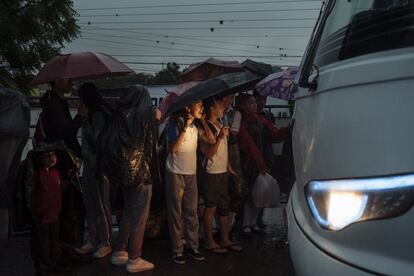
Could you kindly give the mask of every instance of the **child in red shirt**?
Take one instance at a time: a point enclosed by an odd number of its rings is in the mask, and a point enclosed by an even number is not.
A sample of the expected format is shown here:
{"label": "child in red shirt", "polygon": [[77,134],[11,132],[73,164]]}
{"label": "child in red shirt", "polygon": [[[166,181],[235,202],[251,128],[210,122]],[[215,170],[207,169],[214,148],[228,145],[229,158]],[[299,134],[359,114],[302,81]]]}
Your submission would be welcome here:
{"label": "child in red shirt", "polygon": [[60,258],[59,225],[59,215],[61,210],[62,194],[63,190],[67,188],[70,184],[61,175],[59,171],[56,167],[58,160],[56,151],[46,151],[38,153],[35,157],[34,172],[35,178],[31,198],[33,216],[35,221],[33,226],[31,238],[31,245],[32,257],[34,261],[37,275],[49,275],[50,271],[58,270],[58,262]]}

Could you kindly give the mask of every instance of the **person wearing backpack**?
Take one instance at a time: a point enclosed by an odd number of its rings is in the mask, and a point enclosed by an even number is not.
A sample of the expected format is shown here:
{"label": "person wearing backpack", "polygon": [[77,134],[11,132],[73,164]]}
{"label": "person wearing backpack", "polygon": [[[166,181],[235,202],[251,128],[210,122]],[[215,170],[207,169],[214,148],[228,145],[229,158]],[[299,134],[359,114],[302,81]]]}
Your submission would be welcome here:
{"label": "person wearing backpack", "polygon": [[84,203],[86,211],[86,217],[89,233],[87,242],[80,248],[74,250],[81,254],[85,254],[93,252],[93,258],[103,258],[112,252],[111,244],[112,232],[112,214],[110,205],[109,194],[110,188],[108,179],[98,174],[97,170],[98,148],[98,140],[108,121],[111,111],[108,105],[104,100],[93,83],[83,83],[78,91],[81,102],[89,109],[88,119],[83,122],[82,129],[82,145],[83,167],[82,186]]}
{"label": "person wearing backpack", "polygon": [[[171,118],[168,124],[167,133],[167,140],[169,151],[166,161],[166,195],[168,222],[171,244],[172,242],[173,261],[178,264],[185,264],[184,250],[182,238],[183,229],[182,214],[184,218],[184,230],[187,246],[185,253],[196,260],[201,261],[205,259],[199,250],[199,243],[198,239],[199,225],[197,213],[197,203],[198,199],[197,182],[197,147],[199,138],[208,143],[215,143],[215,139],[203,117],[203,105],[201,100],[197,100],[185,108],[180,115]],[[197,118],[203,126],[199,129],[194,123]]]}
{"label": "person wearing backpack", "polygon": [[119,100],[118,105],[101,137],[100,146],[100,157],[101,171],[109,180],[111,184],[120,187],[122,193],[124,208],[118,236],[114,244],[114,250],[111,257],[112,265],[126,266],[127,272],[134,273],[153,269],[155,265],[141,258],[145,227],[149,215],[150,203],[152,195],[152,183],[159,181],[159,174],[157,154],[158,127],[156,120],[156,113],[151,103],[151,98],[146,87],[139,85],[129,87]]}
{"label": "person wearing backpack", "polygon": [[[227,253],[228,249],[236,251],[242,251],[242,247],[230,240],[228,228],[229,228],[230,201],[228,185],[229,174],[236,175],[229,163],[228,156],[228,145],[229,127],[223,125],[220,119],[224,117],[225,105],[225,100],[217,98],[210,98],[205,101],[206,112],[208,120],[207,123],[216,137],[216,143],[211,145],[201,142],[201,148],[205,156],[204,165],[205,170],[203,188],[203,192],[206,208],[204,216],[205,238],[205,249],[217,254],[222,254]],[[220,245],[217,244],[213,237],[212,230],[213,221],[214,217],[214,213],[217,213],[220,227]]]}

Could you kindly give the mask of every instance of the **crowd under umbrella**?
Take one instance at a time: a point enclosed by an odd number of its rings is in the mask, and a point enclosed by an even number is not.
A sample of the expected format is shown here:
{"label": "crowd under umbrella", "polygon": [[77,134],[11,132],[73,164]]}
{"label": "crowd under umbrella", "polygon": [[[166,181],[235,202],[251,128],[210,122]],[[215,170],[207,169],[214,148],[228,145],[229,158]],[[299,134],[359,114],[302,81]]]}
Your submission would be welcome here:
{"label": "crowd under umbrella", "polygon": [[114,76],[122,76],[135,72],[124,64],[113,57],[104,53],[84,52],[79,52],[56,56],[47,62],[31,82],[31,85],[45,84],[53,81],[67,79],[73,80],[92,79]]}
{"label": "crowd under umbrella", "polygon": [[213,78],[203,81],[191,88],[181,95],[177,97],[176,101],[171,105],[166,115],[169,115],[181,110],[186,106],[187,106],[198,100],[203,100],[216,95],[221,94],[229,94],[236,93],[248,90],[253,88],[256,83],[262,78],[258,76],[249,72],[235,72],[233,73],[224,74]]}
{"label": "crowd under umbrella", "polygon": [[297,91],[294,85],[294,80],[298,71],[298,67],[289,67],[282,71],[271,74],[262,80],[258,83],[257,83],[255,87],[258,93],[263,96],[268,96],[281,99],[290,101],[295,99]]}
{"label": "crowd under umbrella", "polygon": [[188,68],[184,70],[182,74],[181,79],[183,83],[190,81],[203,81],[224,74],[234,72],[241,72],[245,71],[244,67],[237,61],[226,61],[214,58],[209,58],[204,61],[191,64]]}

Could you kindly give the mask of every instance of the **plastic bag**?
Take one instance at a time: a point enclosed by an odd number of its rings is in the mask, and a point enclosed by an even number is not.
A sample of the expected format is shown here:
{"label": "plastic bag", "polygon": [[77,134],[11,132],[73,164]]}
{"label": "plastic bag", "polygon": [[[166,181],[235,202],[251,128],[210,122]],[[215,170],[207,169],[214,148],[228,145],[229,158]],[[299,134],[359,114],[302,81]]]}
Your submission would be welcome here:
{"label": "plastic bag", "polygon": [[278,184],[276,180],[268,173],[259,174],[256,180],[252,189],[252,197],[254,205],[257,207],[265,208],[270,207],[275,207],[279,205],[280,201],[280,189]]}

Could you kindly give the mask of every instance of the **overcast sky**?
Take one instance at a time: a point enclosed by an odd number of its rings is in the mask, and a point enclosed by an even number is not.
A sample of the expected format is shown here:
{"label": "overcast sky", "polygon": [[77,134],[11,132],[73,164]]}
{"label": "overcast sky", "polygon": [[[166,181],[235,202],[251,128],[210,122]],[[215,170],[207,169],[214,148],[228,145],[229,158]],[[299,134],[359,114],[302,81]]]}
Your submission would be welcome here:
{"label": "overcast sky", "polygon": [[[184,68],[191,63],[203,60],[209,57],[242,61],[248,58],[276,65],[298,65],[319,12],[322,0],[287,1],[245,0],[201,0],[195,1],[185,0],[179,1],[163,0],[74,0],[74,8],[79,13],[78,22],[81,27],[81,36],[63,49],[63,53],[86,51],[104,52],[113,56],[138,72],[152,73],[161,69],[163,63],[175,61]],[[284,54],[288,57],[279,57]]]}

